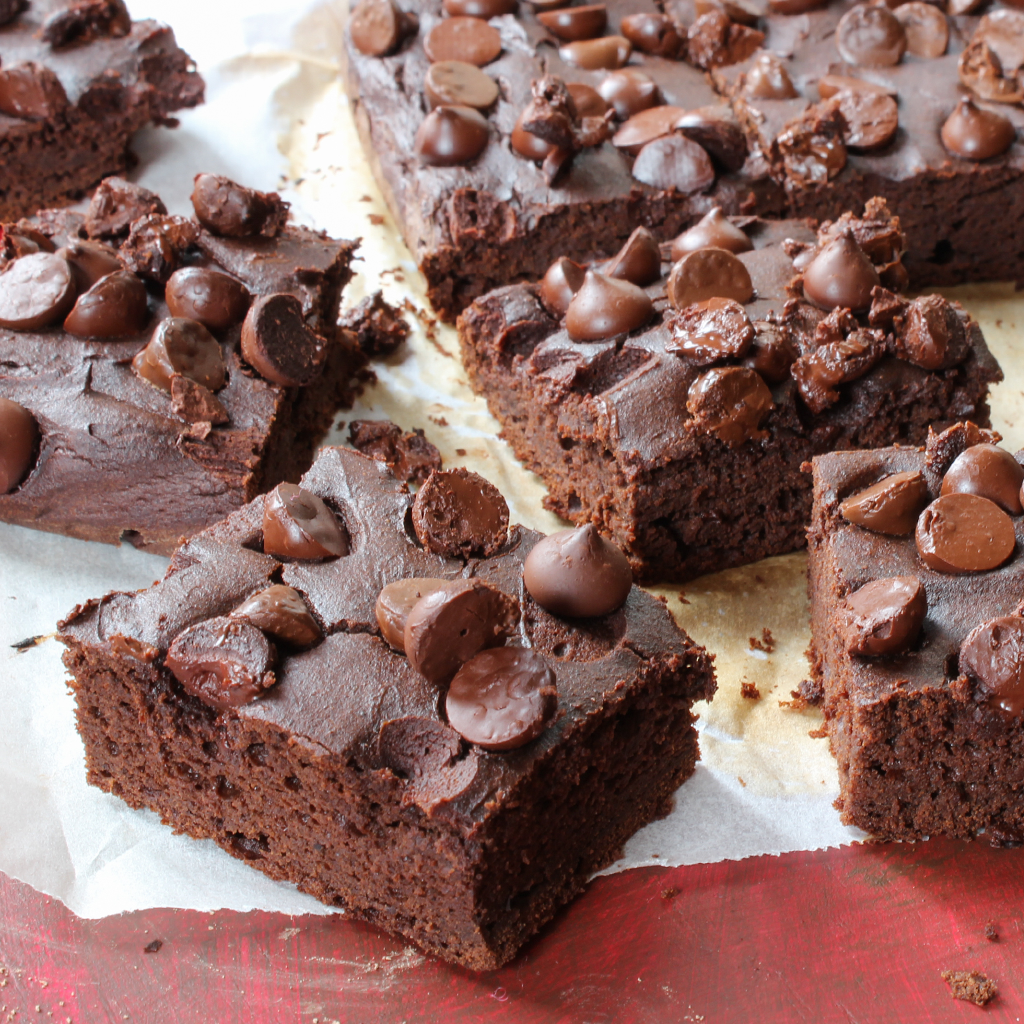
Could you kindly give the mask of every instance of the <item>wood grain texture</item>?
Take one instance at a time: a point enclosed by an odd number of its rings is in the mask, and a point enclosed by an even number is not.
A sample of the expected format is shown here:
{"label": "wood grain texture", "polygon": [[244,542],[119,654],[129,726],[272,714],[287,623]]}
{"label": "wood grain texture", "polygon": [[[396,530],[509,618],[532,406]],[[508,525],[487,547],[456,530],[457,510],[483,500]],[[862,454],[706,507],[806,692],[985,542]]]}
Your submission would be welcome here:
{"label": "wood grain texture", "polygon": [[[1020,896],[1024,852],[934,839],[928,843],[863,846],[671,869],[642,869],[599,879],[508,968],[479,976],[425,958],[412,948],[344,918],[290,917],[278,914],[152,910],[87,922],[22,884],[0,875],[0,1021],[140,1022],[254,1022],[497,1022],[571,1024],[695,1022],[750,1024],[915,1022],[1014,1021],[1024,1015],[1024,910]],[[985,1010],[952,1000],[939,974],[945,969],[982,971],[998,984],[999,994]],[[989,922],[998,930],[998,941],[985,938]],[[143,952],[156,939],[163,943],[157,952]]]}

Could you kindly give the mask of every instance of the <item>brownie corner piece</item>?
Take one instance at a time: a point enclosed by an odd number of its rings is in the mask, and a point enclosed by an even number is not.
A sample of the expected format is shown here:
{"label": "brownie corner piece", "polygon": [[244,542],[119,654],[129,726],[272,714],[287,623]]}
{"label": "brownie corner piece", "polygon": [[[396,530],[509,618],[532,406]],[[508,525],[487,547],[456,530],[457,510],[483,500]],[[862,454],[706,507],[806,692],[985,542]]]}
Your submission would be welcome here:
{"label": "brownie corner piece", "polygon": [[[632,833],[664,811],[669,796],[692,774],[698,751],[692,704],[715,692],[712,658],[677,628],[666,608],[615,570],[621,606],[590,618],[570,619],[544,609],[524,584],[524,563],[540,544],[567,543],[513,526],[493,555],[463,558],[423,548],[410,522],[423,522],[406,487],[379,463],[349,449],[327,448],[302,481],[303,495],[281,490],[255,501],[180,547],[164,580],[137,594],[112,594],[75,610],[61,626],[90,782],[137,807],[150,807],[178,831],[211,840],[265,873],[421,946],[434,955],[479,971],[501,966],[608,862]],[[460,641],[447,639],[444,615],[468,602],[507,642],[440,666]],[[313,536],[341,555],[298,546],[279,532],[294,499],[317,511]],[[516,667],[515,716],[503,716],[501,700],[488,704],[487,687],[505,685],[507,665]],[[465,485],[484,486],[472,475],[435,473],[419,494]],[[597,536],[577,530],[568,540],[604,558]]]}

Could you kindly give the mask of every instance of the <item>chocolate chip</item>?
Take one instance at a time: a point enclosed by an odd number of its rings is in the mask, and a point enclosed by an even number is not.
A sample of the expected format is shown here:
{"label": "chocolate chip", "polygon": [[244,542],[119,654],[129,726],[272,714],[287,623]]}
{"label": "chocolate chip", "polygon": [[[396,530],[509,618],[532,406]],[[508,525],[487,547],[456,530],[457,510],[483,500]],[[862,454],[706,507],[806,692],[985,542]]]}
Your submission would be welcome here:
{"label": "chocolate chip", "polygon": [[422,430],[417,428],[405,434],[400,427],[389,421],[354,420],[349,425],[349,443],[358,451],[386,464],[397,478],[408,483],[423,484],[432,471],[441,469],[442,461],[439,450],[426,439]]}
{"label": "chocolate chip", "polygon": [[204,267],[186,267],[176,271],[166,283],[165,300],[172,316],[194,320],[213,330],[225,330],[243,321],[248,310],[252,297],[248,290],[239,280],[220,271]]}
{"label": "chocolate chip", "polygon": [[715,172],[706,150],[700,145],[681,135],[672,134],[649,142],[639,152],[632,168],[632,177],[652,187],[663,190],[674,190],[683,195],[688,195],[704,191],[715,183]]}
{"label": "chocolate chip", "polygon": [[483,111],[489,108],[497,101],[499,93],[497,82],[476,66],[463,61],[453,60],[434,63],[429,67],[424,80],[424,94],[432,108],[442,106],[468,107]]}
{"label": "chocolate chip", "polygon": [[257,237],[274,238],[280,234],[287,220],[290,204],[282,200],[277,193],[265,193],[242,186],[225,177],[206,173],[196,175],[191,198],[196,217],[202,225],[214,234],[226,237]]}
{"label": "chocolate chip", "polygon": [[849,614],[845,629],[847,651],[851,654],[866,656],[890,656],[903,653],[911,647],[918,637],[927,612],[927,595],[919,580],[911,576],[880,579],[870,582],[847,596],[846,603]]}
{"label": "chocolate chip", "polygon": [[68,262],[54,254],[39,252],[11,261],[0,273],[0,327],[16,330],[29,331],[44,327],[63,317],[74,301],[75,293],[74,277]]}
{"label": "chocolate chip", "polygon": [[620,32],[637,50],[650,55],[673,58],[679,55],[683,47],[683,42],[675,23],[667,15],[656,13],[638,13],[625,16],[620,23]]}
{"label": "chocolate chip", "polygon": [[602,267],[602,272],[607,276],[626,280],[641,287],[646,287],[661,278],[661,254],[657,241],[648,229],[640,227],[635,229],[618,253]]}
{"label": "chocolate chip", "polygon": [[5,228],[0,227],[0,257],[16,258],[41,252],[56,253],[56,247],[51,239],[42,233],[31,228],[23,221],[13,225],[9,225]]}
{"label": "chocolate chip", "polygon": [[603,34],[607,24],[607,12],[604,3],[574,7],[569,7],[538,13],[537,20],[550,32],[559,39],[568,42],[593,39]]}
{"label": "chocolate chip", "polygon": [[742,361],[743,365],[756,371],[769,384],[781,383],[790,378],[790,368],[799,354],[790,330],[782,325],[766,321],[754,321],[753,326],[755,333],[751,354]]}
{"label": "chocolate chip", "polygon": [[674,308],[679,309],[712,298],[730,298],[741,304],[748,302],[753,296],[753,287],[749,272],[746,267],[733,253],[723,249],[704,248],[686,254],[675,263],[669,276],[667,287],[668,298]]}
{"label": "chocolate chip", "polygon": [[379,594],[375,606],[375,616],[384,639],[393,649],[401,653],[405,653],[404,638],[405,625],[409,614],[418,601],[429,594],[445,589],[452,581],[429,578],[410,578],[396,581],[386,585]]}
{"label": "chocolate chip", "polygon": [[39,120],[56,118],[68,108],[69,102],[62,84],[51,69],[35,62],[25,61],[0,69],[0,112],[19,119]]}
{"label": "chocolate chip", "polygon": [[546,309],[556,317],[560,319],[565,316],[573,297],[582,286],[586,275],[586,268],[565,257],[560,257],[549,268],[539,286],[539,296]]}
{"label": "chocolate chip", "polygon": [[279,640],[297,647],[308,647],[321,639],[323,634],[319,625],[312,615],[301,594],[289,586],[276,584],[248,598],[230,613],[230,618],[246,622]]}
{"label": "chocolate chip", "polygon": [[39,430],[33,415],[20,404],[5,398],[0,398],[0,493],[10,493],[21,483],[34,463],[39,443]]}
{"label": "chocolate chip", "polygon": [[555,717],[558,703],[555,676],[543,657],[535,651],[519,648],[502,648],[495,650],[482,652],[461,668],[453,680],[446,698],[446,711],[451,726],[467,740],[487,750],[502,751],[518,748],[540,736]]}
{"label": "chocolate chip", "polygon": [[705,248],[714,248],[726,250],[735,254],[753,250],[753,244],[745,232],[734,224],[722,213],[721,208],[716,206],[695,225],[677,236],[671,243],[671,259],[676,262],[689,253]]}
{"label": "chocolate chip", "polygon": [[570,337],[577,341],[598,341],[624,334],[643,326],[651,319],[654,309],[652,301],[642,289],[628,281],[610,277],[589,269],[581,286],[571,300],[566,313],[566,328]]}
{"label": "chocolate chip", "polygon": [[164,664],[186,691],[217,710],[224,711],[249,703],[275,684],[275,650],[261,630],[252,625],[226,617],[218,617],[199,623],[182,632],[170,646]]}
{"label": "chocolate chip", "polygon": [[670,135],[674,130],[676,122],[686,113],[682,108],[670,105],[661,105],[639,112],[628,119],[611,138],[612,144],[635,157],[650,142]]}
{"label": "chocolate chip", "polygon": [[846,308],[855,311],[865,311],[871,306],[871,290],[880,285],[878,273],[850,232],[846,231],[821,249],[803,272],[803,292],[808,301],[822,309]]}
{"label": "chocolate chip", "polygon": [[835,31],[836,45],[844,61],[852,65],[889,66],[898,64],[907,48],[907,37],[902,24],[884,4],[866,4],[857,5],[846,12],[840,20]]}
{"label": "chocolate chip", "polygon": [[598,88],[599,94],[613,108],[620,119],[624,120],[641,111],[660,104],[660,92],[656,82],[644,72],[636,68],[628,67],[611,72],[605,76]]}
{"label": "chocolate chip", "polygon": [[689,61],[704,70],[708,71],[718,67],[738,63],[753,55],[766,39],[764,33],[741,24],[737,24],[722,10],[712,9],[695,20],[687,32],[687,56]]}
{"label": "chocolate chip", "polygon": [[666,322],[671,335],[664,345],[666,350],[686,357],[700,365],[708,365],[729,358],[741,358],[749,352],[754,338],[754,329],[742,306],[732,299],[712,298],[691,305],[671,315]]}
{"label": "chocolate chip", "polygon": [[147,215],[132,223],[128,237],[121,245],[119,255],[127,270],[139,276],[164,285],[178,267],[182,257],[196,242],[201,228],[196,220],[177,216]]}
{"label": "chocolate chip", "polygon": [[979,98],[986,101],[1008,103],[1018,103],[1024,100],[1024,86],[1017,75],[1006,76],[998,57],[983,39],[975,38],[963,51],[958,60],[958,75],[960,82]]}
{"label": "chocolate chip", "polygon": [[519,116],[513,128],[510,138],[511,147],[518,155],[531,160],[542,161],[555,150],[554,146],[538,136],[524,129],[522,123],[528,111],[524,110]]}
{"label": "chocolate chip", "polygon": [[738,171],[746,161],[747,153],[746,138],[740,125],[720,107],[706,107],[687,112],[676,123],[675,128],[682,135],[700,145],[711,157],[714,163],[726,172]]}
{"label": "chocolate chip", "polygon": [[19,14],[28,8],[28,0],[0,0],[0,26],[9,24]]}
{"label": "chocolate chip", "polygon": [[895,89],[859,78],[844,75],[828,74],[822,76],[818,81],[818,88],[819,96],[823,99],[827,99],[840,92],[848,90],[875,95],[885,95],[896,98],[897,94]]}
{"label": "chocolate chip", "polygon": [[1019,717],[1024,710],[1024,619],[1017,616],[1006,616],[993,619],[978,626],[966,637],[960,649],[959,662],[960,671],[965,673],[977,683],[989,705],[1008,716]]}
{"label": "chocolate chip", "polygon": [[351,11],[349,29],[353,45],[366,56],[382,57],[394,52],[405,37],[414,33],[419,25],[415,15],[407,15],[391,0],[361,0]]}
{"label": "chocolate chip", "polygon": [[591,117],[602,118],[611,109],[609,105],[597,90],[587,84],[576,82],[570,82],[565,84],[575,105],[577,113],[580,118],[587,118]]}
{"label": "chocolate chip", "polygon": [[462,468],[433,471],[417,493],[412,510],[412,522],[417,537],[424,548],[436,554],[453,557],[489,557],[497,553],[507,541],[509,514],[507,503],[496,487],[480,475]]}
{"label": "chocolate chip", "polygon": [[731,21],[748,26],[756,26],[759,20],[767,13],[765,5],[758,0],[705,0],[694,0],[694,11],[697,17],[713,11],[719,11],[725,14]]}
{"label": "chocolate chip", "polygon": [[921,0],[912,0],[897,7],[893,13],[903,27],[907,40],[907,51],[912,55],[928,59],[938,58],[946,52],[949,38],[949,32],[947,19],[941,8]]}
{"label": "chocolate chip", "polygon": [[75,284],[77,292],[84,292],[104,276],[122,269],[122,265],[114,249],[102,243],[75,239],[70,239],[67,244],[55,253],[67,261],[71,268],[75,279]]}
{"label": "chocolate chip", "polygon": [[750,440],[764,440],[768,432],[759,429],[767,415],[774,407],[770,392],[763,380],[754,370],[746,367],[731,366],[708,371],[696,379],[689,389],[687,400],[687,410],[693,418],[694,428],[701,432],[714,434],[731,448]]}
{"label": "chocolate chip", "polygon": [[85,230],[90,238],[105,237],[113,238],[127,234],[132,222],[150,214],[164,215],[168,212],[160,197],[155,193],[136,184],[115,176],[104,179],[93,194],[85,219]]}
{"label": "chocolate chip", "polygon": [[844,90],[835,94],[828,102],[838,110],[844,124],[843,137],[845,144],[851,149],[865,151],[881,148],[889,143],[895,137],[899,123],[897,103],[892,97],[860,91]]}
{"label": "chocolate chip", "polygon": [[900,358],[928,370],[947,369],[963,361],[970,352],[970,344],[964,323],[953,304],[940,295],[918,297],[909,304],[897,329],[894,338],[896,353]]}
{"label": "chocolate chip", "polygon": [[223,424],[228,422],[230,418],[224,406],[210,389],[181,374],[173,374],[170,379],[170,391],[172,407],[176,415],[190,424],[205,424],[210,427],[215,424]]}
{"label": "chocolate chip", "polygon": [[777,55],[768,51],[763,51],[756,56],[750,68],[744,75],[741,90],[743,94],[749,97],[765,99],[781,99],[794,98],[799,95],[783,62]]}
{"label": "chocolate chip", "polygon": [[330,559],[347,555],[350,549],[347,531],[320,497],[292,483],[281,483],[266,496],[263,519],[263,549],[265,553],[290,559],[305,560]]}
{"label": "chocolate chip", "polygon": [[532,598],[543,608],[554,615],[570,618],[593,618],[607,615],[617,610],[626,601],[632,586],[632,572],[627,558],[618,547],[600,535],[592,523],[576,529],[557,532],[540,540],[527,557],[523,570],[524,585]]}
{"label": "chocolate chip", "polygon": [[447,14],[454,16],[461,16],[478,18],[486,20],[492,18],[515,13],[517,8],[517,0],[444,0],[444,8]]}
{"label": "chocolate chip", "polygon": [[628,62],[633,48],[628,39],[617,35],[611,35],[594,39],[582,40],[567,43],[559,49],[559,55],[565,63],[587,70],[614,69],[622,67]]}
{"label": "chocolate chip", "polygon": [[774,13],[786,15],[802,14],[828,6],[828,0],[769,0],[769,8]]}
{"label": "chocolate chip", "polygon": [[64,330],[77,337],[101,339],[123,337],[136,334],[143,330],[149,317],[148,298],[145,286],[139,278],[123,269],[105,276],[79,296],[64,322]]}
{"label": "chocolate chip", "polygon": [[481,650],[500,645],[515,632],[519,618],[519,604],[501,591],[479,579],[451,580],[445,587],[426,594],[410,610],[406,619],[403,642],[410,665],[430,682],[440,684],[446,681],[466,662]]}
{"label": "chocolate chip", "polygon": [[39,33],[41,39],[55,49],[75,43],[81,45],[102,37],[125,37],[131,30],[131,18],[123,0],[77,0],[69,6],[55,11],[46,18]]}
{"label": "chocolate chip", "polygon": [[802,184],[819,184],[835,179],[847,163],[847,150],[842,138],[844,124],[838,112],[822,109],[817,105],[808,109],[805,114],[786,125],[776,138],[774,145],[789,177]]}
{"label": "chocolate chip", "polygon": [[989,10],[980,20],[974,33],[973,40],[982,41],[995,53],[1004,74],[1013,76],[1024,67],[1024,12],[1005,8]]}
{"label": "chocolate chip", "polygon": [[258,298],[250,308],[243,323],[241,334],[241,351],[247,362],[266,380],[285,387],[306,386],[321,372],[327,352],[325,341],[304,322],[301,303],[295,295],[283,293]]}
{"label": "chocolate chip", "polygon": [[172,378],[176,375],[185,377],[214,392],[226,384],[227,372],[221,347],[204,325],[182,318],[166,318],[158,324],[148,344],[135,355],[131,365],[135,373],[162,390],[171,391]]}
{"label": "chocolate chip", "polygon": [[844,500],[840,506],[840,512],[848,522],[877,533],[893,536],[908,536],[914,532],[918,516],[929,501],[928,488],[921,471],[909,471],[890,475],[862,491]]}
{"label": "chocolate chip", "polygon": [[490,130],[487,120],[476,110],[468,106],[443,106],[436,108],[428,114],[417,130],[414,141],[415,152],[422,162],[431,166],[454,166],[468,163],[477,158],[487,146]]}
{"label": "chocolate chip", "polygon": [[441,21],[431,29],[424,41],[424,50],[430,61],[459,60],[481,67],[493,61],[500,55],[502,48],[501,36],[497,29],[479,18],[467,17],[450,17]]}
{"label": "chocolate chip", "polygon": [[1020,495],[1021,486],[1024,481],[1024,470],[1009,452],[993,444],[984,443],[970,447],[957,457],[944,476],[941,487],[941,494],[962,493],[979,495],[992,501],[1011,515],[1019,515],[1023,512]]}
{"label": "chocolate chip", "polygon": [[1005,562],[1012,555],[1015,545],[1015,531],[1010,517],[991,500],[972,494],[954,493],[941,496],[926,507],[918,519],[915,536],[918,552],[925,563],[935,571],[954,574],[992,570]]}
{"label": "chocolate chip", "polygon": [[944,474],[960,454],[968,448],[979,443],[997,444],[1002,438],[998,432],[977,427],[972,421],[955,423],[937,434],[933,427],[929,427],[926,443],[926,466],[939,474]]}
{"label": "chocolate chip", "polygon": [[989,110],[980,108],[968,97],[963,97],[942,126],[940,134],[942,143],[948,151],[963,158],[980,161],[1000,155],[1008,150],[1017,137],[1013,123],[1008,118]]}
{"label": "chocolate chip", "polygon": [[843,339],[822,345],[813,352],[796,360],[791,367],[791,374],[805,403],[813,413],[818,414],[839,400],[838,385],[856,379],[864,374],[880,360],[886,351],[880,335],[870,330],[856,330]]}

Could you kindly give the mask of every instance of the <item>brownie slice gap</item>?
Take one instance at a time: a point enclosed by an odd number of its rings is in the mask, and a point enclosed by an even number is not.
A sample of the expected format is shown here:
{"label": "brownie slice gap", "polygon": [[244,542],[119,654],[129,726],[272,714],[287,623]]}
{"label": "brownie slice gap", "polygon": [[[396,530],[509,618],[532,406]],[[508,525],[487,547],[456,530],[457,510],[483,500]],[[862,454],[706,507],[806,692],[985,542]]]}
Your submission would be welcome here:
{"label": "brownie slice gap", "polygon": [[[347,535],[348,553],[331,561],[284,561],[263,552],[266,498],[261,497],[180,547],[163,581],[137,594],[113,594],[77,608],[61,626],[91,782],[136,807],[150,807],[177,830],[215,842],[273,878],[292,882],[319,899],[417,943],[428,952],[478,971],[506,962],[644,824],[663,813],[674,790],[693,772],[698,750],[691,704],[715,692],[712,658],[675,626],[665,606],[633,586],[621,608],[595,619],[567,620],[544,611],[523,586],[523,563],[542,537],[516,526],[494,557],[465,559],[432,554],[420,546],[410,524],[413,498],[383,465],[349,449],[327,448],[301,484],[323,500]],[[409,577],[460,580],[495,589],[517,608],[507,649],[538,655],[555,674],[558,714],[536,739],[513,750],[493,751],[462,741],[444,720],[444,688],[432,685],[381,638],[374,605],[383,587]],[[169,648],[187,628],[228,615],[249,597],[278,582],[297,589],[325,636],[305,651],[279,644],[275,684],[253,701],[220,711],[187,692],[165,664]]]}

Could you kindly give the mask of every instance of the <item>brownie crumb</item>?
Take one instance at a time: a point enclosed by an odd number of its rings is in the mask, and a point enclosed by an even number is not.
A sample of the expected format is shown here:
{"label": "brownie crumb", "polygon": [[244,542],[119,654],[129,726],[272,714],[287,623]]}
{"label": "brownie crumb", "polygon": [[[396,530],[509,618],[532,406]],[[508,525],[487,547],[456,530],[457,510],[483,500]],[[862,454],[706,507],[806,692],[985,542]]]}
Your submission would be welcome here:
{"label": "brownie crumb", "polygon": [[985,937],[988,941],[993,942],[999,941],[999,933],[995,923],[990,921],[986,923],[984,930]]}
{"label": "brownie crumb", "polygon": [[796,690],[791,691],[791,695],[795,701],[802,701],[804,706],[820,704],[823,698],[823,689],[820,680],[806,679],[801,681]]}
{"label": "brownie crumb", "polygon": [[759,650],[769,654],[773,652],[775,648],[775,640],[770,630],[766,627],[762,629],[761,638],[749,637],[749,645],[751,650]]}
{"label": "brownie crumb", "polygon": [[971,1002],[979,1006],[984,1006],[994,998],[997,993],[996,985],[982,973],[974,971],[956,971],[948,970],[941,973],[942,978],[947,984],[954,999]]}
{"label": "brownie crumb", "polygon": [[380,358],[393,354],[406,340],[410,332],[409,325],[400,312],[383,298],[382,292],[378,290],[341,315],[340,326],[353,332],[363,353],[372,358]]}
{"label": "brownie crumb", "polygon": [[376,213],[371,213],[367,215],[369,221],[376,226],[382,226],[385,222],[385,217]]}
{"label": "brownie crumb", "polygon": [[22,653],[37,646],[52,636],[52,634],[46,634],[44,635],[38,635],[29,637],[10,645],[12,649]]}
{"label": "brownie crumb", "polygon": [[388,465],[397,478],[409,483],[422,484],[433,470],[442,468],[442,460],[438,449],[426,439],[422,430],[418,428],[405,434],[400,427],[390,421],[353,420],[349,427],[349,443],[358,451]]}
{"label": "brownie crumb", "polygon": [[162,948],[163,944],[162,940],[158,939],[154,939],[144,947],[143,952],[147,954],[156,953]]}
{"label": "brownie crumb", "polygon": [[668,887],[660,891],[660,897],[664,900],[670,900],[679,894],[679,889],[675,887]]}
{"label": "brownie crumb", "polygon": [[406,297],[403,302],[403,308],[417,318],[423,328],[426,338],[440,354],[448,358],[454,358],[453,354],[439,342],[437,328],[438,320],[426,310],[417,306]]}
{"label": "brownie crumb", "polygon": [[752,682],[744,681],[741,684],[741,696],[747,699],[754,700],[760,700],[761,694],[756,684]]}
{"label": "brownie crumb", "polygon": [[448,427],[449,423],[444,416],[428,416],[427,418],[438,426],[441,427]]}
{"label": "brownie crumb", "polygon": [[823,725],[815,729],[808,731],[808,736],[813,739],[819,739],[828,737],[827,727],[823,723]]}
{"label": "brownie crumb", "polygon": [[466,457],[467,453],[466,449],[460,448],[455,449],[457,456],[462,457]]}

